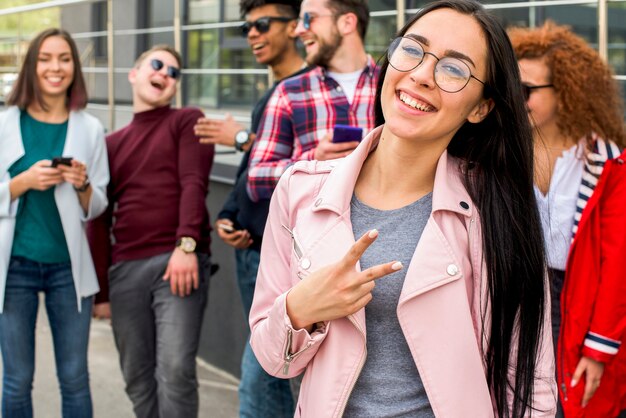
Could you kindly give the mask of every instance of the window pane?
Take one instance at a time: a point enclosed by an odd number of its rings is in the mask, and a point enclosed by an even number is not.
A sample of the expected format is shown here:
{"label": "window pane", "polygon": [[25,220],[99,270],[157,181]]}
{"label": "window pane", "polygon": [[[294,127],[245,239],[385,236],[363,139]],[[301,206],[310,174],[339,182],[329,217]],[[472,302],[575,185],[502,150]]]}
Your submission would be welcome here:
{"label": "window pane", "polygon": [[189,0],[189,9],[185,19],[189,23],[210,23],[219,21],[219,0]]}
{"label": "window pane", "polygon": [[396,6],[397,2],[396,0],[370,0],[369,5],[370,11],[377,11],[396,10]]}
{"label": "window pane", "polygon": [[[621,80],[619,82],[622,94],[623,102],[626,103],[626,80]],[[625,106],[624,113],[624,118],[626,121],[626,108]]]}
{"label": "window pane", "polygon": [[371,18],[365,44],[367,52],[377,61],[385,52],[396,32],[396,16],[385,16],[383,17],[375,17]]}
{"label": "window pane", "polygon": [[240,20],[239,11],[239,0],[188,0],[188,12],[186,16],[185,22],[192,24],[207,23],[212,23],[224,21]]}
{"label": "window pane", "polygon": [[174,6],[174,1],[170,0],[150,0],[149,12],[148,21],[148,27],[173,26]]}
{"label": "window pane", "polygon": [[626,22],[626,3],[609,3],[608,8],[608,23],[609,27],[608,36],[608,60],[617,75],[626,75],[626,27],[623,22]]}
{"label": "window pane", "polygon": [[[191,31],[186,34],[188,47],[187,60],[187,67],[191,73],[183,77],[187,102],[205,108],[222,108],[250,110],[263,93],[268,87],[268,79],[264,67],[257,64],[244,38],[240,36],[238,28],[215,29]],[[260,74],[193,74],[193,70],[205,69],[223,70],[256,69],[262,70]]]}

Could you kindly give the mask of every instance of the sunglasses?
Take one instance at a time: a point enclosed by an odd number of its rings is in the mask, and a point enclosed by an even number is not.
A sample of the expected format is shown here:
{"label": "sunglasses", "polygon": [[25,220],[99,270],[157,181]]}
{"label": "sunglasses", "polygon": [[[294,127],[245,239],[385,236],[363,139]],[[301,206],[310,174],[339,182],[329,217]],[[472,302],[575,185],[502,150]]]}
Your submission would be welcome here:
{"label": "sunglasses", "polygon": [[244,37],[247,36],[250,31],[253,27],[260,33],[267,33],[270,29],[271,23],[275,21],[280,22],[288,22],[294,20],[294,18],[286,17],[282,17],[266,16],[260,18],[255,21],[251,22],[247,21],[240,26],[240,28]]}
{"label": "sunglasses", "polygon": [[[179,68],[171,66],[167,66],[167,76],[168,76],[174,79],[178,79],[179,78],[181,74],[181,70]],[[159,71],[166,65],[160,60],[155,58],[150,61],[150,64],[153,70],[158,71]]]}
{"label": "sunglasses", "polygon": [[537,89],[554,87],[554,85],[552,84],[538,85],[534,85],[522,84],[522,89],[525,100],[528,101],[533,90]]}
{"label": "sunglasses", "polygon": [[304,29],[309,30],[310,30],[312,21],[317,18],[322,17],[331,17],[335,16],[331,14],[321,15],[317,15],[311,14],[308,12],[304,12],[302,16],[302,18],[298,19],[302,22]]}

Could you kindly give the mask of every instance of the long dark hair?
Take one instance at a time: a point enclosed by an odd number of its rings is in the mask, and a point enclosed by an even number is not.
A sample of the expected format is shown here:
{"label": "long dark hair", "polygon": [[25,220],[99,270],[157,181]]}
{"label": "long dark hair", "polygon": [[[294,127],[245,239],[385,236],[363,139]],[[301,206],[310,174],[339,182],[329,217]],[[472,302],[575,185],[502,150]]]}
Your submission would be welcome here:
{"label": "long dark hair", "polygon": [[[464,161],[464,183],[480,214],[483,239],[484,259],[487,271],[489,301],[483,301],[484,306],[490,306],[491,320],[483,331],[489,338],[485,355],[487,378],[500,417],[522,417],[528,408],[532,409],[536,367],[545,313],[544,305],[546,297],[545,278],[545,259],[541,226],[533,189],[533,141],[522,91],[517,61],[505,30],[495,18],[487,13],[480,3],[470,0],[446,0],[429,4],[418,12],[399,32],[400,37],[421,17],[436,9],[449,8],[475,18],[482,28],[488,47],[488,64],[484,95],[494,101],[494,108],[482,122],[475,124],[467,122],[456,132],[448,147],[448,153]],[[376,125],[384,124],[380,94],[389,62],[385,57],[382,62],[376,100]],[[507,391],[513,392],[512,411],[508,406]],[[514,381],[509,381],[509,368],[516,370]]]}
{"label": "long dark hair", "polygon": [[42,96],[37,79],[37,67],[38,57],[41,46],[46,39],[53,36],[57,36],[63,38],[68,44],[70,48],[74,67],[74,77],[72,82],[67,91],[67,108],[71,110],[85,109],[87,102],[87,91],[80,62],[80,58],[76,44],[69,33],[63,29],[51,28],[41,32],[33,38],[29,45],[26,55],[15,84],[7,99],[7,104],[17,106],[22,109],[26,108],[30,105],[35,102],[45,111],[49,109]]}

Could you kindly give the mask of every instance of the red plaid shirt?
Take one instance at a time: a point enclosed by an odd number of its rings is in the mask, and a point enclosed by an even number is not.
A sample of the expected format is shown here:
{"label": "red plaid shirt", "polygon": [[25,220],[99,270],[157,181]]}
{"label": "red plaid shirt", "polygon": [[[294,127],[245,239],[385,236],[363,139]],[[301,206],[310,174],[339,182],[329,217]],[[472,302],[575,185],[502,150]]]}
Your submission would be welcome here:
{"label": "red plaid shirt", "polygon": [[247,190],[251,200],[256,201],[270,198],[281,176],[289,166],[299,160],[312,160],[319,139],[326,135],[337,123],[361,127],[365,135],[374,128],[374,103],[379,69],[372,58],[368,56],[368,62],[359,78],[352,103],[350,103],[338,83],[330,77],[325,69],[317,67],[302,75],[286,80],[279,85],[267,104],[250,157]]}

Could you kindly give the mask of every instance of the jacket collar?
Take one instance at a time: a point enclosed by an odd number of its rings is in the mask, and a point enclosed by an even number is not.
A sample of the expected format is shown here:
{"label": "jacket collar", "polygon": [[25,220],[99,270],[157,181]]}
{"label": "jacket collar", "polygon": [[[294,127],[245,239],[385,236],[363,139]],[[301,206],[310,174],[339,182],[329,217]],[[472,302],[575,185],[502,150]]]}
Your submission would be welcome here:
{"label": "jacket collar", "polygon": [[[583,178],[579,187],[579,192],[576,207],[577,214],[581,214],[580,217],[576,216],[572,227],[572,239],[575,244],[578,229],[583,228],[589,218],[591,212],[595,206],[598,200],[596,190],[600,182],[605,165],[608,160],[618,157],[620,154],[620,149],[614,142],[600,138],[597,134],[591,133],[591,139],[593,142],[593,149],[586,154],[584,162]],[[581,140],[581,144],[587,142]]]}
{"label": "jacket collar", "polygon": [[[339,162],[330,173],[328,178],[322,187],[315,204],[314,211],[323,210],[330,210],[340,215],[348,211],[358,175],[367,157],[378,145],[383,126],[379,126],[372,131],[363,139],[358,147],[349,155]],[[444,151],[438,161],[435,178],[432,200],[432,211],[446,210],[455,212],[467,217],[471,217],[474,211],[472,201],[462,182],[462,175],[459,165],[459,160],[449,155]]]}
{"label": "jacket collar", "polygon": [[10,106],[2,115],[0,126],[0,148],[3,152],[0,152],[0,169],[3,173],[7,171],[12,164],[24,155],[24,150],[21,137],[20,122],[20,109],[15,106]]}
{"label": "jacket collar", "polygon": [[[24,155],[25,150],[23,144],[20,125],[20,109],[16,106],[11,106],[4,112],[0,118],[0,148],[3,152],[0,152],[0,177],[20,158]],[[69,111],[68,125],[63,155],[70,155],[76,144],[80,142],[84,132],[81,130],[85,128],[78,120],[76,111]]]}

